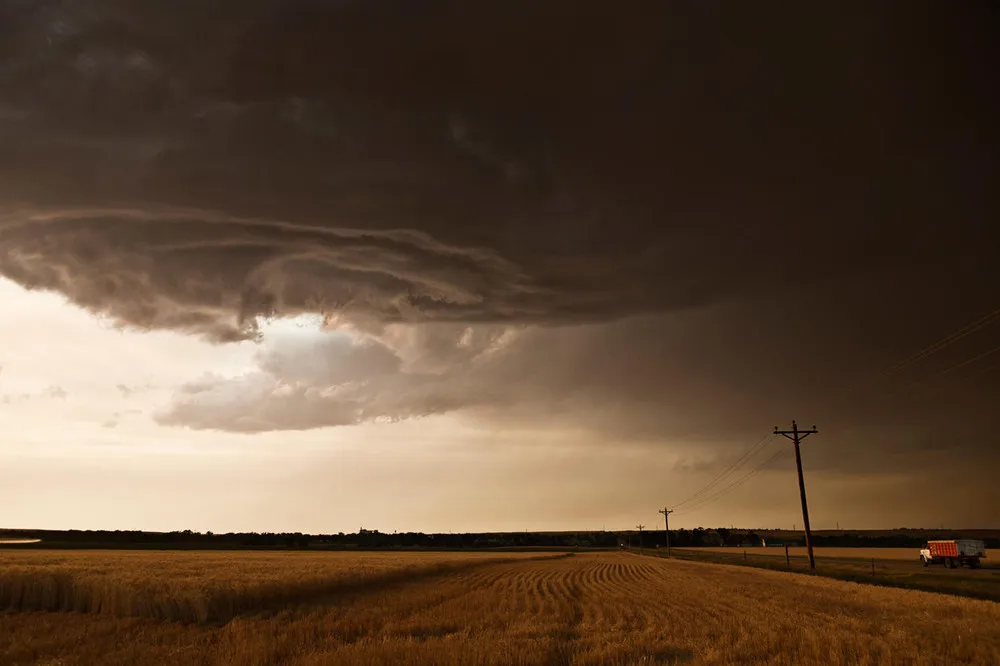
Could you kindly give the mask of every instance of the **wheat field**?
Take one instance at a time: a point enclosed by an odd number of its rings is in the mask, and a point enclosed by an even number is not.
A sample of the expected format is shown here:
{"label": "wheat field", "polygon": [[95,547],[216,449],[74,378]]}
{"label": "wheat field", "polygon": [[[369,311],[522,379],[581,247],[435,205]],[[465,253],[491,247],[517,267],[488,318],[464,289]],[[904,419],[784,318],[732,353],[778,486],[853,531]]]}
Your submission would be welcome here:
{"label": "wheat field", "polygon": [[529,554],[507,554],[501,558],[481,553],[343,553],[177,551],[173,552],[127,551],[56,551],[0,552],[0,610],[29,611],[76,611],[124,617],[130,616],[190,622],[226,621],[241,614],[354,590],[358,587],[371,588],[455,571],[492,562],[533,557]]}
{"label": "wheat field", "polygon": [[[154,664],[188,665],[453,664],[956,664],[1000,664],[1000,604],[908,590],[883,588],[767,570],[653,558],[614,552],[543,555],[276,553],[199,553],[43,552],[0,553],[0,641],[0,664],[44,666]],[[23,592],[31,577],[62,588],[63,607],[84,612],[43,612],[30,609],[48,603],[44,594],[26,597]],[[152,609],[173,607],[169,598],[203,599],[171,619]],[[137,605],[106,602],[135,588],[148,602]],[[228,594],[255,602],[215,606],[205,601]]]}

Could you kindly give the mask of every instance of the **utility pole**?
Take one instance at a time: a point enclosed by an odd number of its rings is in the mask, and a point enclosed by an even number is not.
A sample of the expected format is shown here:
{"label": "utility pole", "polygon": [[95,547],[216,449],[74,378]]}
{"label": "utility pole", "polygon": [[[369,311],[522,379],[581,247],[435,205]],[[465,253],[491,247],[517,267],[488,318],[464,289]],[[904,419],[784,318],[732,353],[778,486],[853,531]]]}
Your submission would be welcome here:
{"label": "utility pole", "polygon": [[804,521],[805,537],[810,569],[815,570],[815,562],[812,545],[805,486],[803,476],[800,451],[800,442],[809,435],[819,433],[815,426],[807,430],[799,430],[796,423],[793,419],[792,424],[792,431],[780,430],[775,426],[774,433],[779,434],[793,441],[798,475],[798,480]]}
{"label": "utility pole", "polygon": [[670,510],[665,507],[658,512],[663,514],[665,519],[665,532],[666,540],[667,556],[669,557],[671,553],[670,549],[669,526],[669,514],[673,512],[673,510]]}
{"label": "utility pole", "polygon": [[642,553],[643,546],[642,537],[642,530],[644,529],[645,525],[640,524],[636,526],[638,530],[639,546],[640,553]]}

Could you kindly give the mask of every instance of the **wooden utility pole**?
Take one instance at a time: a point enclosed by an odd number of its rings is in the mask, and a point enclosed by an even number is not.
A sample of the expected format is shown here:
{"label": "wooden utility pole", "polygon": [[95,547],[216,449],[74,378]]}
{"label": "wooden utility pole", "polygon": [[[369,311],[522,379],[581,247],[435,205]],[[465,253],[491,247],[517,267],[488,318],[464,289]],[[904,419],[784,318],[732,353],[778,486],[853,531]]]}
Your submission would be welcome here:
{"label": "wooden utility pole", "polygon": [[796,423],[793,419],[792,424],[792,430],[779,430],[777,425],[774,430],[774,434],[779,434],[793,441],[798,475],[798,480],[804,521],[805,537],[810,569],[815,570],[815,562],[811,540],[811,535],[805,487],[804,483],[800,451],[800,442],[809,435],[819,433],[815,426],[808,430],[799,430]]}
{"label": "wooden utility pole", "polygon": [[639,548],[641,554],[643,548],[642,537],[642,530],[644,529],[645,525],[640,524],[636,526],[638,530]]}
{"label": "wooden utility pole", "polygon": [[669,557],[671,552],[670,549],[669,524],[669,514],[673,512],[673,510],[670,510],[665,507],[658,512],[663,514],[665,519],[665,530],[666,542],[667,556]]}

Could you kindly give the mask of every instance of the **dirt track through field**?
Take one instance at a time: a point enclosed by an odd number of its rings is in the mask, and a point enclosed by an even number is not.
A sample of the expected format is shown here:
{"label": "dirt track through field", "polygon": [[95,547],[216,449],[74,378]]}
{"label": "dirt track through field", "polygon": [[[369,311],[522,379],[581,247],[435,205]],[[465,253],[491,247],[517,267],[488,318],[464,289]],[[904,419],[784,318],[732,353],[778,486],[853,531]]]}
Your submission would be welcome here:
{"label": "dirt track through field", "polygon": [[[711,664],[1000,663],[1000,604],[740,567],[656,559],[621,553],[590,553],[561,558],[494,562],[352,590],[305,598],[239,617],[221,627],[63,613],[19,613],[0,615],[0,662],[18,665],[58,659],[61,664],[123,665],[130,663],[168,663],[174,666],[282,663],[291,665],[399,663],[406,664],[621,664],[684,663]],[[37,637],[52,636],[50,648]]]}

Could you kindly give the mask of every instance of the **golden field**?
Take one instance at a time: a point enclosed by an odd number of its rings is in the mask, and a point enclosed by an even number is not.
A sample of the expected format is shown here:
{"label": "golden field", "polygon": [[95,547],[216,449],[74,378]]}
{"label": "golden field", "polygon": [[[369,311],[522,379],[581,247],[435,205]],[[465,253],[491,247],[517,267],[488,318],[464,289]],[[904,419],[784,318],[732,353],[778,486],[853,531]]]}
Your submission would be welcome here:
{"label": "golden field", "polygon": [[[154,664],[188,665],[451,664],[912,664],[1000,664],[1000,604],[916,591],[876,587],[790,573],[609,552],[556,555],[489,555],[435,554],[61,551],[0,552],[0,593],[4,608],[20,608],[0,613],[0,664],[44,666]],[[30,611],[32,604],[45,604],[54,594],[70,612]],[[175,607],[210,611],[185,611],[189,621],[156,619]],[[226,594],[244,600],[224,605]],[[146,601],[118,603],[118,596]],[[230,620],[219,609],[234,611]]]}
{"label": "golden field", "polygon": [[170,552],[142,551],[0,551],[0,610],[31,611],[76,611],[124,617],[129,616],[195,622],[224,621],[242,613],[265,610],[270,606],[308,600],[314,596],[349,591],[356,586],[370,587],[411,580],[493,562],[533,556],[524,554],[507,554],[501,558],[481,553],[343,553],[178,551]]}

